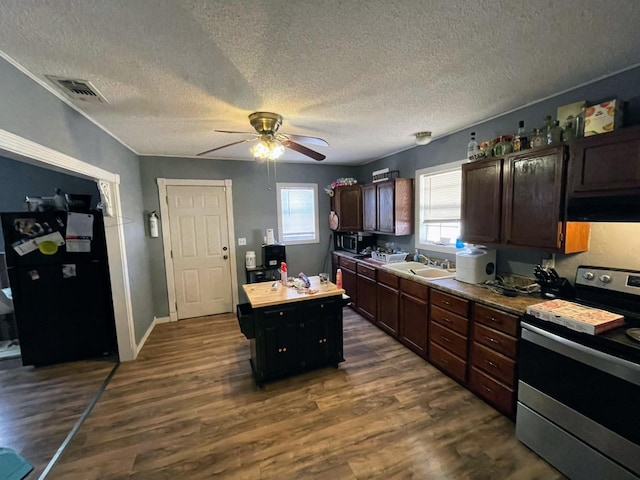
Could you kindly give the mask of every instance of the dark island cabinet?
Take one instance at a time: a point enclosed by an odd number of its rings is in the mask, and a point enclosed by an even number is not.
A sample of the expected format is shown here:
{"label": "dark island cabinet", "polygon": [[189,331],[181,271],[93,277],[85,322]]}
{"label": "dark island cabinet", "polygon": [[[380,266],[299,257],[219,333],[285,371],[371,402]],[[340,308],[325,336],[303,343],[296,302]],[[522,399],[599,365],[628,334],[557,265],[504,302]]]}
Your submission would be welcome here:
{"label": "dark island cabinet", "polygon": [[400,279],[399,339],[406,346],[425,359],[427,355],[428,315],[428,286],[402,278]]}
{"label": "dark island cabinet", "polygon": [[252,313],[253,328],[255,333],[255,338],[251,339],[251,363],[255,379],[260,386],[266,381],[326,365],[336,366],[343,361],[342,312],[342,296],[336,296],[313,300],[308,300],[286,305],[254,309]]}
{"label": "dark island cabinet", "polygon": [[334,195],[332,198],[332,209],[338,217],[338,226],[337,231],[344,232],[353,232],[362,231],[362,222],[363,216],[362,211],[362,187],[359,185],[349,185],[334,188]]}

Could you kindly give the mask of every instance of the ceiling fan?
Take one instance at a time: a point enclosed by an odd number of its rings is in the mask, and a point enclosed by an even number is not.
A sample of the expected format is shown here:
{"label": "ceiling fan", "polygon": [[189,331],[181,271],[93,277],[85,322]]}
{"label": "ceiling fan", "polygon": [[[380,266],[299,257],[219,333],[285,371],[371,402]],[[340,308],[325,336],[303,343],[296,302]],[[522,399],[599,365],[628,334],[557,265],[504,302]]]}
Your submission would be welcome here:
{"label": "ceiling fan", "polygon": [[318,161],[324,160],[326,156],[296,142],[302,142],[325,147],[329,146],[328,142],[321,138],[281,133],[277,133],[283,121],[283,116],[276,113],[266,112],[255,112],[249,115],[250,123],[258,133],[221,130],[214,130],[220,133],[243,134],[252,136],[252,138],[247,138],[205,151],[197,154],[199,157],[218,150],[242,143],[260,140],[260,143],[251,148],[251,151],[257,159],[275,159],[284,152],[284,148],[288,148]]}

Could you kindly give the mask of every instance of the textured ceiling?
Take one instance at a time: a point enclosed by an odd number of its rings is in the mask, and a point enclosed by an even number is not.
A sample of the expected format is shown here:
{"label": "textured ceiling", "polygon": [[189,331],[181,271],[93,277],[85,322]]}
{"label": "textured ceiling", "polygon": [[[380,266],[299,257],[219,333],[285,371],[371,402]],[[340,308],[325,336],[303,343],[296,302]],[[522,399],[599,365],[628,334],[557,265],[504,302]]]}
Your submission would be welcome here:
{"label": "textured ceiling", "polygon": [[[414,132],[430,130],[438,137],[610,73],[640,63],[640,2],[636,0],[487,0],[397,1],[379,0],[222,0],[119,0],[2,0],[0,7],[0,48],[6,57],[44,83],[46,74],[87,79],[109,100],[106,105],[76,103],[83,113],[139,155],[163,155],[190,157],[198,152],[243,139],[243,135],[215,133],[216,129],[252,131],[247,115],[258,110],[278,112],[285,118],[280,132],[321,137],[329,142],[330,148],[309,146],[326,155],[325,164],[361,164],[414,146]],[[213,152],[210,157],[245,160],[250,158],[247,143]],[[316,163],[290,149],[282,160]]]}

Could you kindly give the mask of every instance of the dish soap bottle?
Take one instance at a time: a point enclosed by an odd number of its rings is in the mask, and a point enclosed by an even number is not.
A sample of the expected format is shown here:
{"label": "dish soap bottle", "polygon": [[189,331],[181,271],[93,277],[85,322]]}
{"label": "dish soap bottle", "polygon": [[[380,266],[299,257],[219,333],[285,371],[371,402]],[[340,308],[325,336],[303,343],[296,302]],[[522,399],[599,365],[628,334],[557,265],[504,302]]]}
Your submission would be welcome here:
{"label": "dish soap bottle", "polygon": [[415,249],[415,250],[414,254],[413,259],[415,262],[419,262],[419,253],[418,249]]}

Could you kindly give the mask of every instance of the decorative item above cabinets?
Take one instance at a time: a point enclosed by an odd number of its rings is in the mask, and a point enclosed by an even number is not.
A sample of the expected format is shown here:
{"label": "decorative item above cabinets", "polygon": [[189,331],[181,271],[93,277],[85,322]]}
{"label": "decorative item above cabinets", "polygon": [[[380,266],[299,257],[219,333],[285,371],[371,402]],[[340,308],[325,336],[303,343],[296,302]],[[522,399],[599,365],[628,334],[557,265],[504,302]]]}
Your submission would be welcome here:
{"label": "decorative item above cabinets", "polygon": [[590,227],[589,223],[565,222],[564,199],[566,176],[567,148],[562,146],[535,149],[520,153],[462,164],[462,191],[461,238],[466,243],[512,246],[557,253],[574,253],[588,250]]}
{"label": "decorative item above cabinets", "polygon": [[413,219],[414,215],[413,208],[413,178],[396,178],[390,180],[364,185],[363,190],[363,230],[367,232],[399,236],[413,234]]}

